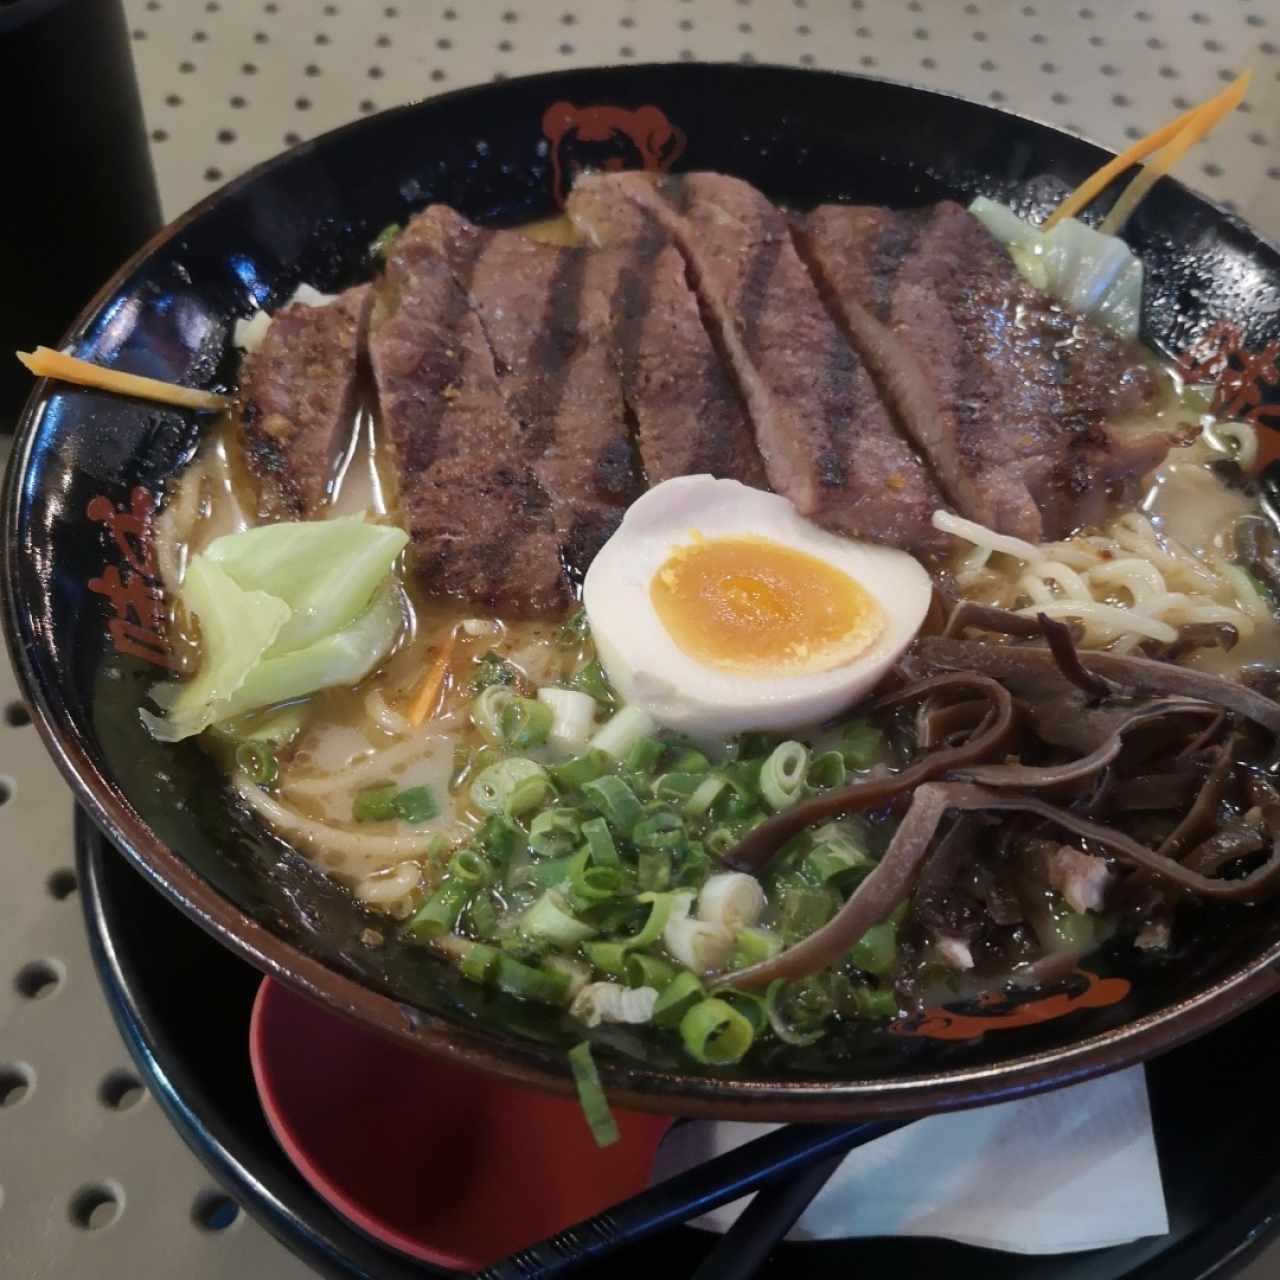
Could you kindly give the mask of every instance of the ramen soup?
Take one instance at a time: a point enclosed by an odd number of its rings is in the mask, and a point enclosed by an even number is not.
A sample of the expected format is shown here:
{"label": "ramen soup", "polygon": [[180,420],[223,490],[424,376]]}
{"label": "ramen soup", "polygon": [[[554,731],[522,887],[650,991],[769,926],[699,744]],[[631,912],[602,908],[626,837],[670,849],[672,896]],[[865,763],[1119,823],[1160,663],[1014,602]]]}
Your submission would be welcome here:
{"label": "ramen soup", "polygon": [[846,1019],[887,1024],[942,996],[1052,981],[1105,942],[1160,953],[1203,901],[1255,902],[1280,888],[1280,797],[1272,783],[1280,546],[1258,507],[1255,428],[1211,416],[1212,389],[1190,384],[1135,339],[1143,267],[1120,242],[1069,219],[1044,234],[987,201],[908,210],[829,205],[797,217],[725,175],[609,174],[580,178],[563,219],[520,230],[483,230],[437,205],[374,243],[370,282],[331,298],[303,288],[291,305],[238,326],[244,360],[237,402],[169,493],[156,533],[184,675],[155,689],[143,717],[166,740],[198,735],[224,767],[236,803],[352,892],[369,911],[371,946],[395,932],[507,996],[559,1007],[580,1024],[633,1023],[715,1067],[772,1041],[809,1045]]}

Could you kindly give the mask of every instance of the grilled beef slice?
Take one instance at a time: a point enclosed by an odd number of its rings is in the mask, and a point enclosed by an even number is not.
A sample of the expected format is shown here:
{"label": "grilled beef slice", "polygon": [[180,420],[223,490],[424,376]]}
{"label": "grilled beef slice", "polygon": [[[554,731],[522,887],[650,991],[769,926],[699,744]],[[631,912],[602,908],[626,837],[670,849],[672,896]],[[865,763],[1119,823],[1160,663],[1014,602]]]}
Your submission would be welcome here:
{"label": "grilled beef slice", "polygon": [[708,474],[763,489],[769,485],[750,423],[738,392],[704,329],[682,255],[673,245],[663,244],[650,251],[642,246],[613,250],[621,259],[612,306],[614,341],[624,395],[636,424],[638,444],[649,485],[682,475]]}
{"label": "grilled beef slice", "polygon": [[493,356],[465,287],[482,243],[477,237],[444,253],[435,222],[457,215],[430,209],[406,228],[391,253],[372,321],[369,347],[383,426],[400,472],[401,503],[417,569],[426,590],[514,616],[553,615],[568,606],[570,596],[561,558],[561,538],[552,499],[537,478],[521,445],[522,430],[503,397]]}
{"label": "grilled beef slice", "polygon": [[1108,496],[1160,462],[1171,443],[1165,434],[1126,436],[1108,429],[1106,418],[1142,407],[1155,391],[1137,349],[1064,309],[1022,279],[1004,248],[962,206],[947,202],[918,210],[894,211],[876,207],[822,206],[803,220],[798,242],[834,311],[884,388],[905,428],[928,458],[949,500],[963,514],[1000,531],[1035,541],[1060,536],[1101,516]]}
{"label": "grilled beef slice", "polygon": [[435,236],[443,258],[451,264],[470,263],[469,275],[457,277],[488,344],[494,363],[499,391],[517,431],[516,449],[549,497],[560,538],[560,555],[571,581],[576,582],[645,483],[634,452],[620,380],[612,352],[610,308],[620,257],[536,242],[518,232],[481,230],[442,206],[423,214],[424,232]]}
{"label": "grilled beef slice", "polygon": [[800,512],[838,531],[916,550],[934,550],[944,544],[929,518],[943,500],[931,476],[893,424],[864,365],[830,317],[794,247],[784,215],[748,183],[708,172],[671,180],[635,172],[586,175],[578,180],[569,201],[569,214],[592,243],[611,247],[672,241],[686,259],[706,319],[742,393],[771,486],[789,498]]}
{"label": "grilled beef slice", "polygon": [[259,349],[247,359],[242,383],[241,440],[249,470],[259,479],[259,516],[269,519],[296,519],[311,516],[327,502],[329,481],[337,456],[348,441],[353,424],[358,360],[364,341],[372,295],[370,285],[352,287],[326,306],[289,305],[274,316]]}

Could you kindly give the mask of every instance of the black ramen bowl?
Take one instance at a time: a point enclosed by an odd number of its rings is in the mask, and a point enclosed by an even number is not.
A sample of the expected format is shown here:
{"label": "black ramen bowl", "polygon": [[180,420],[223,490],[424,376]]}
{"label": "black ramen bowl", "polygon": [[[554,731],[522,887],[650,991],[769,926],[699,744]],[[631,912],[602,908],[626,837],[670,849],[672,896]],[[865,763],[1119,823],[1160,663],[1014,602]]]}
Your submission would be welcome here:
{"label": "black ramen bowl", "polygon": [[[552,213],[580,167],[725,170],[797,208],[832,199],[903,206],[986,193],[1028,211],[1044,207],[1105,161],[1105,152],[1067,133],[960,99],[870,79],[763,67],[678,65],[588,70],[542,76],[459,92],[363,119],[259,166],[176,220],[102,288],[67,338],[74,353],[128,371],[201,386],[233,384],[235,318],[282,302],[302,280],[331,291],[370,275],[369,243],[381,228],[436,200],[486,225],[516,224]],[[373,951],[358,941],[369,920],[349,894],[237,812],[213,763],[195,744],[161,745],[143,730],[137,708],[166,663],[149,515],[200,442],[201,419],[84,389],[40,383],[21,421],[4,493],[4,619],[11,650],[44,738],[89,813],[131,860],[186,913],[252,964],[333,1008],[429,1051],[533,1085],[568,1090],[564,1051],[583,1031],[565,1016],[474,987],[422,949],[394,942]],[[1177,952],[1154,960],[1125,947],[1091,956],[1085,972],[1004,1002],[941,1009],[895,1030],[849,1026],[812,1048],[777,1046],[730,1070],[697,1069],[676,1052],[616,1027],[592,1032],[606,1084],[619,1104],[673,1113],[814,1121],[972,1105],[1046,1088],[1125,1065],[1189,1039],[1280,989],[1280,903],[1199,912],[1179,934]],[[1213,331],[1248,352],[1280,339],[1280,252],[1237,219],[1175,183],[1164,180],[1137,212],[1128,237],[1147,264],[1144,336],[1172,357]]]}

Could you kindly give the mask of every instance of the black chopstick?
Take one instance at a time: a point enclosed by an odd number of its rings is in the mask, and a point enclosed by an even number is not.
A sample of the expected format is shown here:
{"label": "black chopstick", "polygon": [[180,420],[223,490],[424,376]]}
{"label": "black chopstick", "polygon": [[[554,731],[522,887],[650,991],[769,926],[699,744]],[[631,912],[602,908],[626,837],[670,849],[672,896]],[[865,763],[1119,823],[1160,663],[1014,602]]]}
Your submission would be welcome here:
{"label": "black chopstick", "polygon": [[780,1128],[673,1177],[589,1219],[507,1257],[477,1273],[477,1280],[550,1280],[624,1246],[751,1193],[771,1183],[795,1177],[820,1162],[835,1158],[902,1126],[906,1121],[870,1121],[851,1125],[792,1125]]}
{"label": "black chopstick", "polygon": [[693,1274],[692,1280],[749,1280],[818,1194],[846,1157],[848,1151],[838,1151],[785,1181],[774,1182],[759,1191],[710,1254]]}

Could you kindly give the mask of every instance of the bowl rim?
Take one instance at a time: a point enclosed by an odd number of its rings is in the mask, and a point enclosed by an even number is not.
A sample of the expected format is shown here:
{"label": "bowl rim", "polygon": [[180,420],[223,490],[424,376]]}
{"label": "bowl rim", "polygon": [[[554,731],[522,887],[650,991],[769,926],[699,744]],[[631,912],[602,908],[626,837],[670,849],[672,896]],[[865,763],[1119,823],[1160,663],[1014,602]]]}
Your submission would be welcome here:
{"label": "bowl rim", "polygon": [[[16,590],[22,483],[53,382],[38,379],[18,419],[0,500],[4,567],[0,615],[10,655],[42,741],[85,811],[113,845],[183,913],[261,972],[338,1013],[432,1054],[525,1085],[570,1095],[574,1088],[567,1063],[534,1044],[438,1017],[373,989],[301,951],[242,911],[154,834],[80,745],[80,729],[39,680],[28,649],[30,616]],[[599,1066],[610,1100],[629,1109],[721,1119],[821,1122],[920,1114],[992,1103],[1073,1083],[1136,1063],[1201,1035],[1280,990],[1279,938],[1270,948],[1208,988],[1128,1023],[1063,1046],[988,1064],[889,1079],[780,1079],[686,1075],[647,1069],[604,1057]],[[122,284],[148,257],[222,200],[312,150],[395,118],[506,88],[543,84],[570,91],[575,80],[657,73],[687,77],[730,71],[748,77],[782,74],[885,85],[1029,123],[1096,151],[1100,160],[1112,154],[1097,144],[1033,117],[918,84],[856,73],[760,64],[711,62],[618,64],[552,71],[470,86],[415,100],[350,121],[260,162],[206,196],[158,230],[97,290],[62,337],[62,346],[78,338]],[[1200,203],[1268,245],[1268,239],[1208,198],[1192,193]]]}

